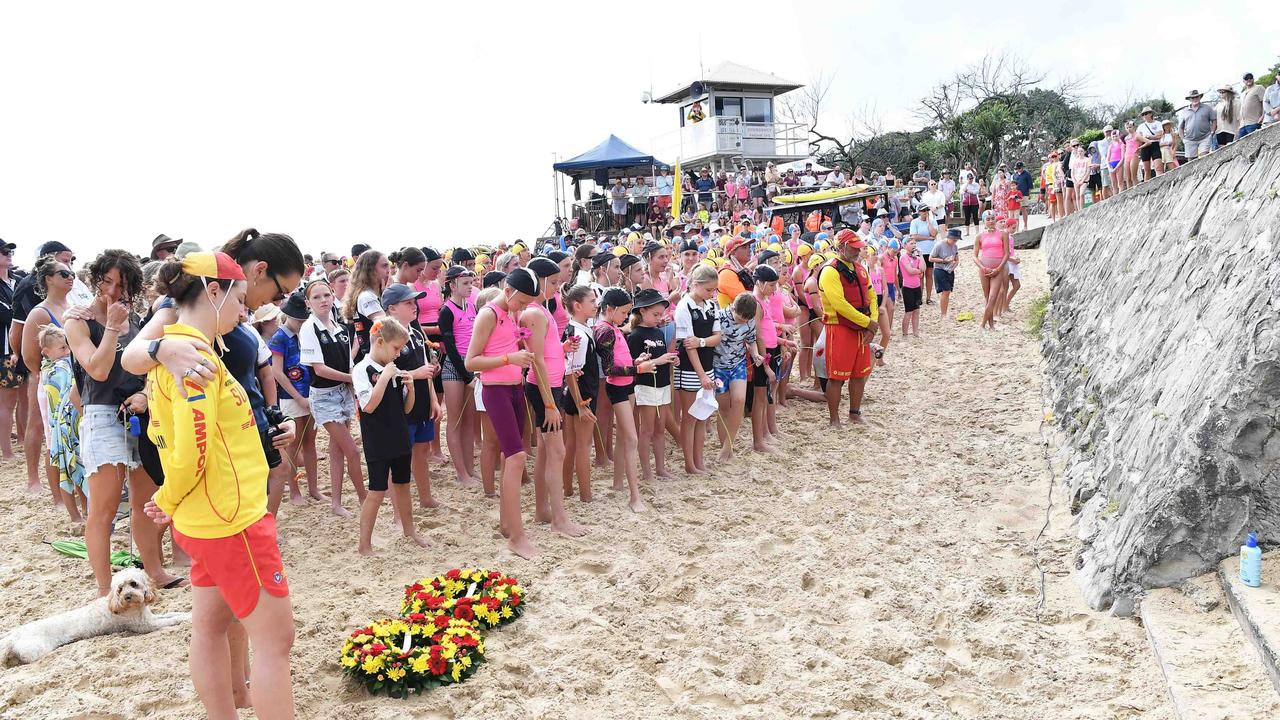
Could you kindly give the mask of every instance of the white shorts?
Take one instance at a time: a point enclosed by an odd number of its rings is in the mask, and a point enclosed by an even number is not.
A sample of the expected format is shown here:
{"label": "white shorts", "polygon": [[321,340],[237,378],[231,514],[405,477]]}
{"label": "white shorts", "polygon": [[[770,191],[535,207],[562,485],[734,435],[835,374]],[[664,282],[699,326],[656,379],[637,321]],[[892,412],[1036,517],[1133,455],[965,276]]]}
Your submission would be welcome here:
{"label": "white shorts", "polygon": [[1006,264],[1007,270],[1012,278],[1021,281],[1021,276],[1020,263],[1007,262]]}
{"label": "white shorts", "polygon": [[86,405],[80,421],[79,435],[80,439],[81,460],[86,476],[92,475],[100,468],[107,465],[123,465],[130,470],[139,467],[138,439],[129,433],[119,416],[119,410],[116,406]]}
{"label": "white shorts", "polygon": [[346,423],[355,416],[355,402],[351,385],[345,383],[336,386],[324,388],[312,387],[309,399],[316,424],[321,426],[331,422]]}
{"label": "white shorts", "polygon": [[282,397],[279,402],[281,411],[287,418],[298,418],[310,415],[309,406],[305,407],[298,401],[290,397]]}
{"label": "white shorts", "polygon": [[671,403],[671,385],[659,388],[636,384],[635,387],[635,405],[642,406],[660,407]]}

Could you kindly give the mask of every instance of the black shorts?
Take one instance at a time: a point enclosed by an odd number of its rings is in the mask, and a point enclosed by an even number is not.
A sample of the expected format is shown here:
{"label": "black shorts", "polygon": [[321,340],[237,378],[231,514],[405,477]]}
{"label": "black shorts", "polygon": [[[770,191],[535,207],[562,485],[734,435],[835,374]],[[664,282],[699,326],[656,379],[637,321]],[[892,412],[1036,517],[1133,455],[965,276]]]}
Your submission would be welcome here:
{"label": "black shorts", "polygon": [[1087,189],[1095,192],[1101,189],[1101,174],[1100,171],[1091,173],[1088,182]]}
{"label": "black shorts", "polygon": [[977,225],[979,221],[979,206],[975,204],[973,205],[966,205],[962,206],[965,225]]}
{"label": "black shorts", "polygon": [[630,384],[623,386],[614,385],[606,382],[605,385],[606,394],[611,404],[617,405],[626,402],[634,393],[634,384]]}
{"label": "black shorts", "polygon": [[[525,383],[524,388],[524,394],[532,413],[532,420],[534,429],[541,429],[546,421],[546,410],[538,385]],[[565,395],[563,387],[555,387],[551,389],[554,404],[558,409],[563,408]]]}
{"label": "black shorts", "polygon": [[811,307],[805,306],[806,311],[807,309],[808,318],[810,322],[816,321],[820,317],[817,311]]}
{"label": "black shorts", "polygon": [[1151,143],[1139,148],[1139,156],[1141,161],[1153,161],[1161,159],[1160,147],[1158,143]]}
{"label": "black shorts", "polygon": [[934,265],[931,260],[929,255],[925,254],[923,257],[927,269],[930,269],[934,267]]}
{"label": "black shorts", "polygon": [[388,488],[388,475],[394,484],[409,484],[411,477],[411,453],[393,458],[381,460],[366,460],[368,471],[368,489],[372,491],[385,492]]}
{"label": "black shorts", "polygon": [[1075,187],[1074,183],[1072,179],[1069,178],[1065,180],[1065,187],[1069,189]]}
{"label": "black shorts", "polygon": [[[580,414],[579,409],[576,404],[571,393],[567,392],[562,393],[560,406],[563,413],[570,416],[576,416]],[[579,383],[579,393],[587,404],[588,409],[594,414],[596,410],[596,397],[594,393],[588,392],[583,388],[583,384],[577,379],[566,378],[567,381]]]}
{"label": "black shorts", "polygon": [[922,295],[921,288],[910,288],[903,285],[901,291],[905,312],[909,313],[919,308],[921,304],[921,297]]}

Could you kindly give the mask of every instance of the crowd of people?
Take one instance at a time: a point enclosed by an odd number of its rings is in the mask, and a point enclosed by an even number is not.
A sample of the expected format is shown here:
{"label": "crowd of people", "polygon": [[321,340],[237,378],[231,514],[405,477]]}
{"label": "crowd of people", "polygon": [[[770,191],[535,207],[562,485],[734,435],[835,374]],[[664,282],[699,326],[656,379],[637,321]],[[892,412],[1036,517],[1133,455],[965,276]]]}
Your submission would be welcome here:
{"label": "crowd of people", "polygon": [[[371,536],[388,494],[394,528],[419,546],[430,544],[413,519],[415,507],[434,508],[432,466],[448,467],[459,485],[498,499],[500,529],[510,550],[529,559],[539,554],[522,507],[522,484],[533,485],[534,520],[569,538],[589,532],[571,518],[570,499],[593,502],[592,468],[612,467],[612,484],[636,513],[647,510],[640,487],[682,472],[695,477],[743,452],[777,453],[781,416],[792,402],[824,403],[832,426],[862,422],[862,398],[873,367],[884,364],[899,311],[902,338],[919,337],[919,313],[937,288],[944,318],[959,256],[959,231],[933,219],[926,203],[909,224],[895,224],[886,214],[839,229],[826,217],[816,231],[752,224],[746,213],[729,229],[672,221],[656,239],[637,225],[596,239],[579,232],[535,250],[517,242],[495,257],[466,248],[405,247],[389,254],[361,245],[311,261],[287,235],[246,230],[213,250],[159,235],[146,256],[106,249],[76,272],[74,250],[60,242],[44,243],[29,274],[12,268],[13,243],[0,243],[0,317],[9,351],[0,382],[4,422],[19,425],[31,493],[43,493],[39,475],[47,475],[49,496],[83,531],[98,595],[110,588],[112,531],[125,521],[146,572],[161,589],[193,585],[192,669],[196,690],[214,718],[252,700],[262,717],[287,716],[291,608],[274,519],[287,495],[295,506],[324,502],[338,516],[352,516],[342,498],[356,496],[359,554],[376,554]],[[1011,220],[987,210],[973,259],[992,298],[1012,299],[1002,279],[1017,262],[1004,227]],[[173,558],[190,566],[189,578],[172,575],[165,565],[165,533],[171,534]],[[328,493],[318,478],[320,457],[329,459]],[[0,428],[0,451],[10,457],[9,428]],[[993,328],[1001,306],[990,304],[984,326]],[[256,648],[251,672],[244,659],[248,642]]]}

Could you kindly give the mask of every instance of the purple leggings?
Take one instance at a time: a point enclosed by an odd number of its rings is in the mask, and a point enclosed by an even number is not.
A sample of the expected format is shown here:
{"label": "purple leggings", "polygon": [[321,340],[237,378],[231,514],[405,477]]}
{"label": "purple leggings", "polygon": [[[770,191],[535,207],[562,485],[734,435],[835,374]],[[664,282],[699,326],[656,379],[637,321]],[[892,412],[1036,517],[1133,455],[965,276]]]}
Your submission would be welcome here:
{"label": "purple leggings", "polygon": [[481,389],[485,410],[497,435],[504,459],[525,451],[522,432],[525,420],[524,398],[520,385],[485,385]]}

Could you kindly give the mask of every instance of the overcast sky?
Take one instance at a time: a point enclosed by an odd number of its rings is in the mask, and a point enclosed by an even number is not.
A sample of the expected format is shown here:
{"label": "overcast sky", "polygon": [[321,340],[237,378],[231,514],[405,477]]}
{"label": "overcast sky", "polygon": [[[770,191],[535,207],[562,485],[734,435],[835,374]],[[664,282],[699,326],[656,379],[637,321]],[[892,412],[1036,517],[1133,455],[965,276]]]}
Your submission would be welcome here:
{"label": "overcast sky", "polygon": [[159,231],[212,246],[248,226],[289,233],[308,251],[345,250],[357,241],[388,249],[408,244],[442,247],[538,236],[553,219],[551,163],[590,149],[612,132],[646,152],[656,136],[675,129],[676,109],[640,103],[642,90],[664,93],[695,80],[700,68],[730,60],[800,82],[834,72],[829,124],[837,129],[854,108],[873,104],[889,129],[911,124],[911,110],[934,83],[989,52],[1008,50],[1057,75],[1090,75],[1089,92],[1100,99],[1163,93],[1179,100],[1189,88],[1239,81],[1243,71],[1264,72],[1280,51],[1261,31],[1275,16],[1263,1],[1133,4],[1109,2],[1021,3],[1016,11],[950,2],[861,3],[808,0],[796,3],[740,1],[735,3],[619,3],[225,2],[201,5],[166,2],[4,3],[0,8],[0,165],[0,237],[19,244],[18,259],[28,265],[36,244],[53,238],[70,244],[84,258],[107,246],[142,250]]}

